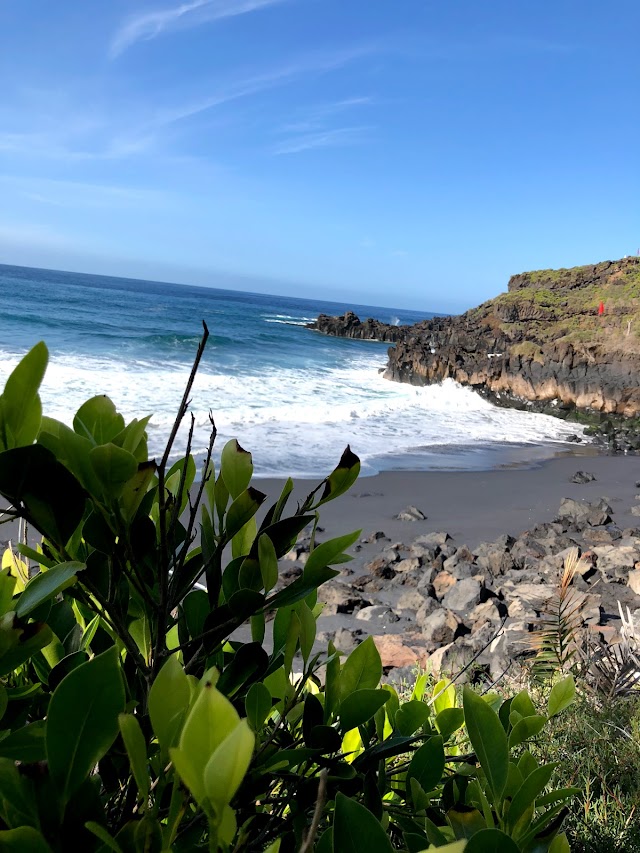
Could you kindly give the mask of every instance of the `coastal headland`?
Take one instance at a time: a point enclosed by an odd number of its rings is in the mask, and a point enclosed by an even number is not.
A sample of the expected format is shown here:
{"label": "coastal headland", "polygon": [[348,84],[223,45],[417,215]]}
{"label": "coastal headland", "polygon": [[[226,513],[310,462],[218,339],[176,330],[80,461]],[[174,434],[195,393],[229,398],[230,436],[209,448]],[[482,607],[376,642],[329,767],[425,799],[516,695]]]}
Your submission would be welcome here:
{"label": "coastal headland", "polygon": [[506,292],[458,316],[432,318],[411,326],[390,326],[371,319],[362,321],[350,311],[341,317],[321,316],[309,327],[326,334],[392,342],[384,376],[389,379],[424,386],[449,378],[477,390],[501,405],[527,406],[552,414],[574,412],[617,418],[634,418],[640,416],[640,257],[629,257],[619,260],[561,270],[544,270],[513,275]]}

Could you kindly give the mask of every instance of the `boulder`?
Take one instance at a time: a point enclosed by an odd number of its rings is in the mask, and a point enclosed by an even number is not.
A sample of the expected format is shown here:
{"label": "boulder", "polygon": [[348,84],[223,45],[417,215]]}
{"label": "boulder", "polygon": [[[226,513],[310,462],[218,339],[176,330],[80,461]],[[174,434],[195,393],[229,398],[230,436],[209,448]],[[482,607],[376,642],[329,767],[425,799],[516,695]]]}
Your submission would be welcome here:
{"label": "boulder", "polygon": [[627,582],[629,587],[635,594],[640,596],[640,569],[635,569],[629,573]]}
{"label": "boulder", "polygon": [[459,622],[455,615],[451,612],[443,609],[438,609],[425,618],[421,625],[422,633],[427,647],[434,649],[440,646],[453,642],[459,627]]}
{"label": "boulder", "polygon": [[570,482],[577,484],[585,484],[596,480],[595,475],[590,472],[578,470],[570,479]]}
{"label": "boulder", "polygon": [[474,578],[469,577],[459,581],[449,589],[442,599],[442,606],[456,612],[464,613],[468,613],[481,602],[482,589],[481,584]]}
{"label": "boulder", "polygon": [[427,516],[419,509],[413,505],[409,505],[394,517],[398,520],[403,521],[413,522],[422,520],[426,520]]}
{"label": "boulder", "polygon": [[399,622],[399,617],[387,605],[371,605],[361,608],[356,614],[356,619],[362,621],[383,621],[388,623]]}
{"label": "boulder", "polygon": [[385,634],[383,635],[374,635],[373,640],[380,655],[383,668],[413,667],[417,664],[424,664],[426,661],[426,652],[418,647],[413,647],[407,644],[400,635],[393,635]]}
{"label": "boulder", "polygon": [[443,570],[436,575],[433,580],[433,586],[435,595],[438,600],[441,600],[450,588],[458,582],[450,573]]}

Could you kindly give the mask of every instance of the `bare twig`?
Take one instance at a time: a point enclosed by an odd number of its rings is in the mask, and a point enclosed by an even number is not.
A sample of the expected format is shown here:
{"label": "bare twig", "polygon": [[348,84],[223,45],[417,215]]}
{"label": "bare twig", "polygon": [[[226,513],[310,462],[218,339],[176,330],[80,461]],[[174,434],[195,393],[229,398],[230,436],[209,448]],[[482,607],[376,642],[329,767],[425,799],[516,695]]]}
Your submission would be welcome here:
{"label": "bare twig", "polygon": [[325,804],[326,804],[328,769],[326,768],[321,771],[319,780],[317,800],[311,825],[307,834],[299,850],[299,853],[308,853],[312,851],[315,838],[317,834]]}

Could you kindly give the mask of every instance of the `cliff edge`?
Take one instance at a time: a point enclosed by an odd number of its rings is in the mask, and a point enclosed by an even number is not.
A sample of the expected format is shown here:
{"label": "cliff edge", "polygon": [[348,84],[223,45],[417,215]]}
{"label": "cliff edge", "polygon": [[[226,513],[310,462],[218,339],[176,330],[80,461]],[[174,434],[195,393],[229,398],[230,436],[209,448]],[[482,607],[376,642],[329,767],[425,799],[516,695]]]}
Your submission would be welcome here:
{"label": "cliff edge", "polygon": [[[390,379],[422,386],[450,378],[489,394],[499,401],[548,403],[554,400],[567,407],[631,417],[640,415],[640,256],[628,258],[568,269],[527,272],[512,276],[506,292],[459,316],[431,318],[413,326],[387,326],[374,320],[361,321],[350,312],[337,319],[321,315],[312,327],[323,333],[394,342],[390,350],[385,376]],[[602,302],[605,311],[598,313]]]}

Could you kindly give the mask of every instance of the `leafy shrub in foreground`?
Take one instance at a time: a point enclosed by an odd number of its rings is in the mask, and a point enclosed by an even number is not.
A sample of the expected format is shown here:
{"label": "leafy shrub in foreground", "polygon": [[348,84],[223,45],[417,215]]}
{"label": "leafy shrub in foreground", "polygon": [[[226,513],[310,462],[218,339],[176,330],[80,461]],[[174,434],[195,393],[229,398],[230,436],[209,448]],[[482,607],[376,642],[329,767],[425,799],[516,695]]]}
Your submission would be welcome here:
{"label": "leafy shrub in foreground", "polygon": [[[452,684],[441,682],[430,697],[424,696],[425,679],[418,680],[411,700],[401,703],[392,687],[380,685],[382,666],[374,641],[367,639],[344,660],[331,644],[325,659],[314,653],[319,586],[334,576],[359,532],[338,537],[313,548],[301,576],[283,587],[277,564],[306,526],[315,531],[320,506],[347,491],[358,475],[359,461],[347,448],[337,468],[287,516],[292,481],[257,524],[256,516],[267,497],[252,486],[252,456],[232,440],[223,448],[217,474],[212,463],[215,427],[198,484],[191,449],[171,467],[168,462],[207,335],[206,331],[167,448],[159,464],[147,459],[146,418],[126,424],[108,397],[93,397],[76,412],[72,428],[42,415],[38,391],[48,360],[45,346],[39,343],[14,370],[0,399],[0,492],[9,503],[6,516],[23,519],[42,537],[34,547],[25,542],[4,555],[0,583],[0,848],[9,850],[222,851],[420,851],[432,846],[470,853],[493,850],[561,853],[569,847],[559,831],[565,805],[576,789],[547,792],[555,765],[538,763],[524,745],[573,700],[573,679],[558,681],[549,697],[546,716],[537,713],[526,691],[506,701],[465,690],[460,708]],[[250,622],[252,642],[234,640],[235,629]],[[203,577],[207,590],[194,586]]]}

